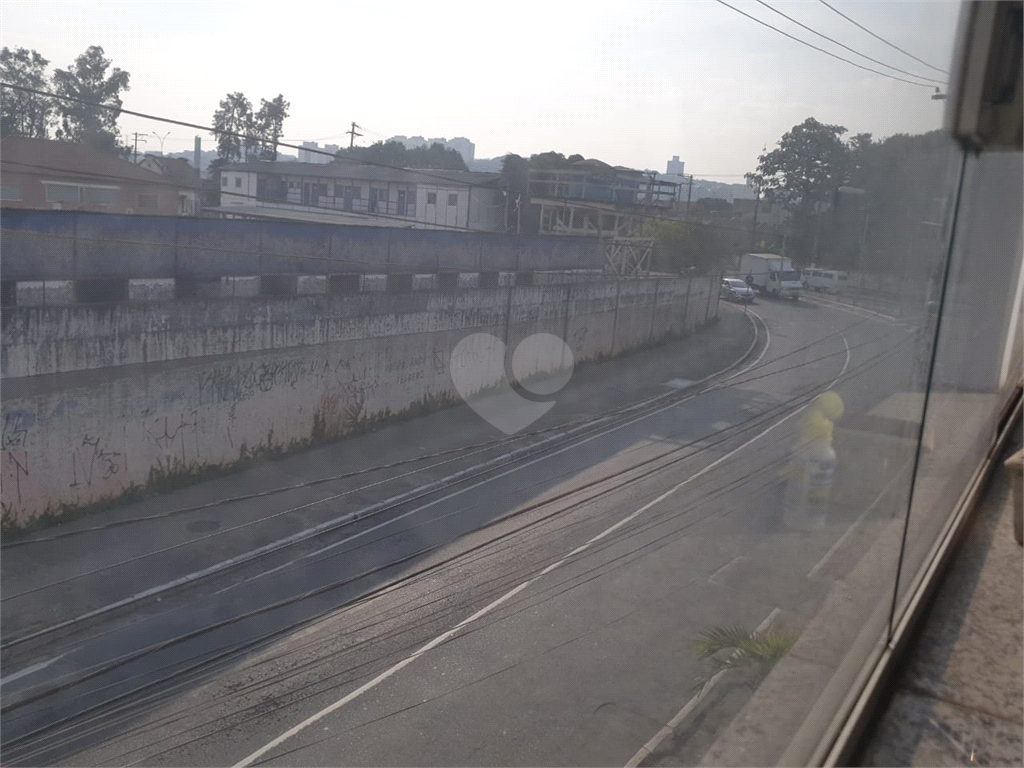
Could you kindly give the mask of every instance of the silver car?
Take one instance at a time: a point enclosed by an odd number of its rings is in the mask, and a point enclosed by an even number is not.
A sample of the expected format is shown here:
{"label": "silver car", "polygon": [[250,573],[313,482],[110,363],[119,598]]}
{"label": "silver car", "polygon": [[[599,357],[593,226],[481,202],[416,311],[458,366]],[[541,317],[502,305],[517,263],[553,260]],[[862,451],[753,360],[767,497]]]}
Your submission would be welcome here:
{"label": "silver car", "polygon": [[726,278],[722,280],[720,291],[720,298],[730,301],[734,301],[740,303],[752,303],[754,299],[754,290],[742,280],[733,278]]}

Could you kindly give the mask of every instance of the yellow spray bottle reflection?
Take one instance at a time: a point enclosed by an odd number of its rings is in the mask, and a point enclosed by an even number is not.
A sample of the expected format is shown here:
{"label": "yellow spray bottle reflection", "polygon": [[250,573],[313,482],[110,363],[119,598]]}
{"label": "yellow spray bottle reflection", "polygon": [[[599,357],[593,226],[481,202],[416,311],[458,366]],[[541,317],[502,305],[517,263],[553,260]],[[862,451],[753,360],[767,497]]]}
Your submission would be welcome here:
{"label": "yellow spray bottle reflection", "polygon": [[786,526],[796,528],[824,526],[835,474],[836,454],[832,444],[834,422],[843,416],[844,404],[839,394],[834,391],[827,391],[817,396],[801,423],[797,442],[790,456],[784,516]]}

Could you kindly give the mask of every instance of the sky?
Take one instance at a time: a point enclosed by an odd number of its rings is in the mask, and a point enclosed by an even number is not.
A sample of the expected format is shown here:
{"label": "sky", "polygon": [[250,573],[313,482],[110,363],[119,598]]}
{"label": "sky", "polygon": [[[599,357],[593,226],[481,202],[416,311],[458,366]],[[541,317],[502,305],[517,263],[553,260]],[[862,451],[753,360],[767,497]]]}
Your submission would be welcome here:
{"label": "sky", "polygon": [[[765,147],[772,148],[787,129],[809,117],[880,137],[940,128],[944,102],[930,99],[936,84],[912,85],[867,72],[806,47],[743,16],[717,0],[481,2],[307,2],[297,5],[209,0],[91,2],[4,0],[0,45],[36,49],[56,68],[65,68],[90,45],[101,45],[114,65],[131,73],[131,90],[122,95],[125,108],[207,125],[224,94],[241,90],[254,104],[282,93],[291,105],[284,139],[346,145],[352,120],[362,127],[361,145],[397,135],[471,139],[478,158],[552,151],[598,158],[612,164],[665,172],[666,161],[678,154],[689,174],[739,184]],[[829,0],[829,4],[885,39],[939,69],[948,70],[959,11],[958,1]],[[729,4],[815,45],[898,78],[915,79],[863,59],[773,13],[772,7],[867,56],[920,76],[937,79],[944,93],[947,76],[900,53],[839,16],[819,0],[728,0]],[[121,134],[146,133],[146,150],[191,151],[196,131],[122,115]],[[204,135],[203,149],[215,148],[211,134]]]}

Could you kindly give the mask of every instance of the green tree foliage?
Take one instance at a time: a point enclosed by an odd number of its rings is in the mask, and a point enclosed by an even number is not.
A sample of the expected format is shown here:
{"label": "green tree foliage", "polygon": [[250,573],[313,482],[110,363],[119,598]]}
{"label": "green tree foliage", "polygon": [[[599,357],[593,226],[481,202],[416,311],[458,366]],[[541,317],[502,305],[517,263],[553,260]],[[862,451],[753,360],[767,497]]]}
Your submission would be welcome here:
{"label": "green tree foliage", "polygon": [[[13,135],[41,139],[49,138],[49,130],[55,119],[55,106],[51,98],[12,89],[4,89],[0,101],[0,136]],[[36,51],[23,48],[11,49],[5,46],[0,52],[0,80],[11,84],[43,91],[48,90],[47,66],[50,62]]]}
{"label": "green tree foliage", "polygon": [[833,206],[831,241],[834,265],[841,268],[893,273],[909,279],[927,280],[932,266],[941,258],[943,226],[955,184],[959,154],[955,146],[941,130],[918,135],[898,134],[877,142],[869,142],[861,147],[848,184],[859,193],[844,190],[836,194]]}
{"label": "green tree foliage", "polygon": [[811,261],[816,257],[820,241],[823,209],[831,205],[838,188],[848,183],[851,176],[859,172],[859,162],[865,148],[871,141],[870,134],[858,134],[848,143],[841,138],[848,131],[844,126],[824,124],[813,118],[808,118],[784,134],[775,148],[760,155],[756,171],[746,174],[747,182],[768,201],[782,203],[793,217],[796,257]]}
{"label": "green tree foliage", "polygon": [[409,150],[402,142],[390,140],[386,142],[377,142],[367,147],[355,147],[339,151],[336,160],[346,162],[364,162],[411,169],[432,170],[467,171],[468,169],[460,153],[437,142],[428,147],[417,147]]}
{"label": "green tree foliage", "polygon": [[57,139],[85,143],[103,151],[126,155],[128,149],[121,145],[116,123],[122,105],[121,92],[129,90],[130,74],[116,67],[110,70],[111,60],[105,57],[103,47],[90,45],[68,68],[53,72],[53,90],[56,95],[89,102],[85,103],[58,99],[55,106],[61,120],[56,135]]}
{"label": "green tree foliage", "polygon": [[649,219],[644,222],[640,235],[654,239],[653,267],[656,271],[676,273],[694,272],[704,275],[720,268],[723,258],[734,250],[730,237],[733,229],[699,221],[682,221]]}
{"label": "green tree foliage", "polygon": [[289,113],[290,103],[280,94],[271,101],[261,99],[261,107],[253,117],[254,131],[257,141],[254,147],[260,160],[274,161],[277,157],[277,147],[283,133],[283,123]]}
{"label": "green tree foliage", "polygon": [[281,94],[270,101],[262,99],[260,109],[255,112],[250,100],[240,91],[225,95],[214,114],[213,122],[217,135],[218,167],[226,163],[244,160],[258,160],[275,161],[277,156],[277,147],[283,133],[283,122],[288,117],[290,104]]}
{"label": "green tree foliage", "polygon": [[243,157],[243,141],[240,135],[249,135],[252,129],[253,117],[252,104],[242,92],[228,93],[221,101],[213,116],[213,124],[217,134],[217,145],[218,159],[227,162],[240,161]]}
{"label": "green tree foliage", "polygon": [[502,169],[499,176],[500,202],[503,206],[503,215],[505,223],[505,231],[509,232],[534,235],[540,231],[540,206],[530,204],[529,172],[533,165],[533,159],[528,160],[520,155],[510,153],[503,158]]}
{"label": "green tree foliage", "polygon": [[694,201],[691,207],[691,217],[696,220],[701,221],[724,221],[730,218],[733,212],[733,206],[731,202],[727,200],[719,198],[704,198]]}

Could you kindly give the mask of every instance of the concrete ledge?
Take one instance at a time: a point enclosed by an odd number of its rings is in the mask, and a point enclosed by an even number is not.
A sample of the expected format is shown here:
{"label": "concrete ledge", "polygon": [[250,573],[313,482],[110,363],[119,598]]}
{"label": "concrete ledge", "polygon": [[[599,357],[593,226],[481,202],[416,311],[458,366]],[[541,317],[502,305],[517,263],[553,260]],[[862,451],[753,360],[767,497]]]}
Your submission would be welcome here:
{"label": "concrete ledge", "polygon": [[296,293],[300,295],[313,295],[326,294],[328,289],[328,279],[326,275],[306,276],[298,276],[296,289]]}
{"label": "concrete ledge", "polygon": [[39,306],[49,304],[72,304],[77,302],[73,281],[27,281],[17,283],[15,291],[15,301],[18,306]]}
{"label": "concrete ledge", "polygon": [[360,276],[360,283],[359,287],[361,292],[385,292],[388,288],[388,275],[384,274],[364,274]]}
{"label": "concrete ledge", "polygon": [[361,275],[357,273],[346,273],[327,276],[327,294],[334,295],[353,293],[358,293],[361,289]]}
{"label": "concrete ledge", "polygon": [[429,291],[436,290],[438,282],[438,275],[434,274],[413,274],[411,289],[414,291]]}
{"label": "concrete ledge", "polygon": [[297,294],[297,286],[298,280],[296,275],[264,275],[259,278],[260,292],[260,296],[273,297],[280,297],[293,296]]}
{"label": "concrete ledge", "polygon": [[176,280],[163,278],[165,279],[133,280],[128,280],[128,301],[160,301],[173,300],[176,295]]}
{"label": "concrete ledge", "polygon": [[474,272],[472,273],[462,273],[458,274],[457,285],[458,288],[469,289],[480,287],[480,273]]}
{"label": "concrete ledge", "polygon": [[260,277],[225,277],[221,278],[221,296],[235,298],[253,298],[260,295]]}
{"label": "concrete ledge", "polygon": [[779,662],[701,760],[701,766],[804,765],[868,659],[879,654],[884,643],[883,631],[887,623],[892,581],[903,521],[895,518],[846,580],[835,585],[821,609],[805,629],[789,654]]}

